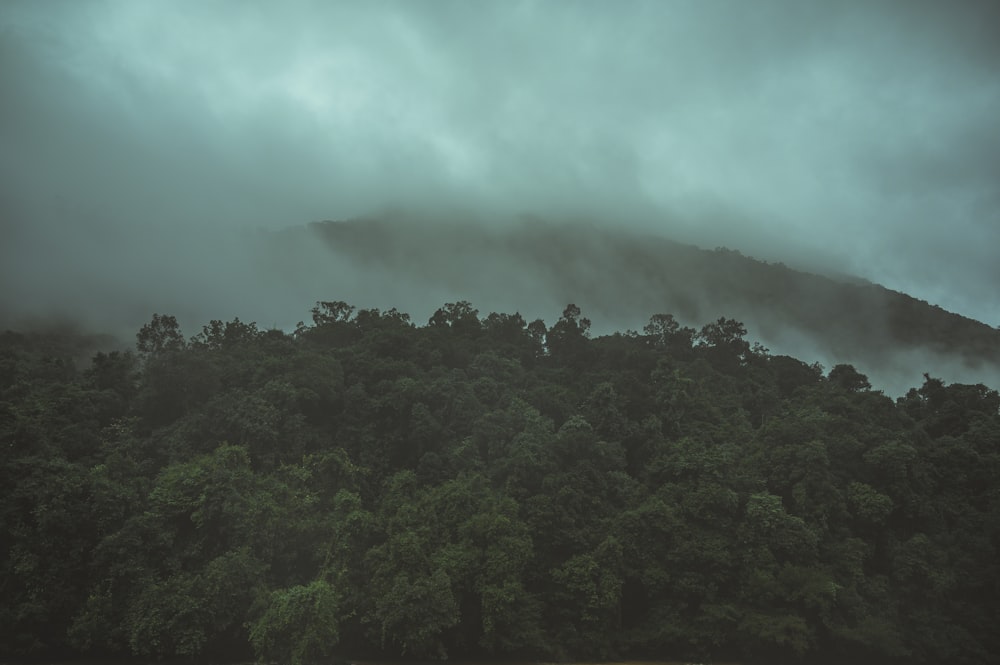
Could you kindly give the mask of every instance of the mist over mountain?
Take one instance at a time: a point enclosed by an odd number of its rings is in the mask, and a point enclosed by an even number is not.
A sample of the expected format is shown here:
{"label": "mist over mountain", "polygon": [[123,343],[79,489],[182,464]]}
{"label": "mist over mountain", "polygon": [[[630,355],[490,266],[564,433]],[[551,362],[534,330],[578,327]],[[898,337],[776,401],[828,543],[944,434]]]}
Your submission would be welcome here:
{"label": "mist over mountain", "polygon": [[[305,292],[326,278],[339,298],[405,311],[422,321],[443,303],[466,300],[485,312],[521,312],[524,316],[552,321],[567,303],[576,303],[594,322],[594,334],[641,329],[653,313],[670,313],[687,326],[698,328],[723,316],[746,323],[752,337],[776,352],[827,365],[854,363],[890,394],[919,383],[923,372],[946,375],[950,380],[996,384],[1000,373],[1000,330],[917,299],[856,278],[825,276],[743,256],[736,248],[707,250],[659,236],[576,221],[553,222],[526,216],[515,222],[482,224],[398,216],[389,218],[317,223],[271,235],[262,247],[263,269],[282,276],[288,286]],[[314,246],[316,240],[331,251],[328,256]]]}
{"label": "mist over mountain", "polygon": [[[193,332],[208,319],[237,317],[288,330],[320,299],[343,298],[362,306],[399,307],[422,319],[444,302],[467,298],[482,310],[522,310],[552,321],[568,301],[579,301],[602,331],[641,326],[649,313],[669,309],[695,326],[722,315],[742,319],[767,345],[822,362],[855,361],[889,386],[913,386],[927,370],[954,380],[987,376],[991,328],[1000,324],[1000,115],[1000,16],[995,2],[692,2],[423,2],[323,3],[295,0],[276,8],[229,1],[185,7],[171,2],[10,2],[0,5],[0,324],[19,328],[69,322],[128,340],[153,312],[170,312]],[[424,230],[367,231],[331,255],[323,244],[279,231],[311,219],[394,219],[393,210]],[[815,274],[857,276],[854,290],[720,253],[710,264],[664,239],[708,249],[723,247]],[[526,231],[506,221],[526,212],[566,228]],[[920,300],[985,324],[985,329],[946,315],[922,319]],[[865,280],[914,297],[914,302],[865,285]]]}
{"label": "mist over mountain", "polygon": [[238,318],[291,332],[317,300],[343,300],[360,307],[395,308],[425,322],[442,304],[466,300],[483,312],[518,313],[552,323],[568,302],[577,304],[593,322],[595,335],[641,329],[653,314],[667,313],[695,330],[724,316],[745,323],[750,337],[772,351],[829,367],[848,362],[869,375],[874,385],[895,397],[920,384],[924,372],[955,382],[1000,385],[1000,329],[829,267],[820,274],[746,256],[737,248],[703,248],[631,227],[579,219],[554,220],[525,215],[515,218],[477,217],[470,213],[421,214],[396,212],[362,219],[319,222],[272,231],[193,232],[187,241],[172,235],[147,244],[138,242],[125,231],[96,239],[115,249],[99,267],[84,268],[88,253],[65,255],[63,267],[67,272],[20,283],[0,305],[0,327],[26,330],[75,328],[100,335],[92,351],[129,346],[136,330],[156,311],[176,315],[191,335],[212,319]]}

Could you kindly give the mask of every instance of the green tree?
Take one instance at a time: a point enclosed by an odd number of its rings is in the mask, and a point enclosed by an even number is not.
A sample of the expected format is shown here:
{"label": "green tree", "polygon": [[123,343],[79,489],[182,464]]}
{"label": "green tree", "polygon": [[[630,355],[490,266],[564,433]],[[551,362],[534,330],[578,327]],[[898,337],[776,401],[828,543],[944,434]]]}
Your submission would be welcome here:
{"label": "green tree", "polygon": [[275,590],[269,595],[263,614],[251,624],[249,638],[258,659],[300,665],[309,665],[324,661],[332,654],[340,639],[339,624],[341,599],[333,587],[323,579],[316,579],[308,584]]}
{"label": "green tree", "polygon": [[153,314],[151,321],[143,326],[138,333],[136,347],[141,356],[147,358],[156,356],[169,352],[181,351],[186,347],[186,343],[175,316]]}
{"label": "green tree", "polygon": [[549,352],[554,358],[562,362],[577,364],[585,362],[588,350],[587,342],[592,321],[581,316],[581,311],[579,307],[573,304],[568,304],[564,310],[561,317],[546,333],[545,342]]}

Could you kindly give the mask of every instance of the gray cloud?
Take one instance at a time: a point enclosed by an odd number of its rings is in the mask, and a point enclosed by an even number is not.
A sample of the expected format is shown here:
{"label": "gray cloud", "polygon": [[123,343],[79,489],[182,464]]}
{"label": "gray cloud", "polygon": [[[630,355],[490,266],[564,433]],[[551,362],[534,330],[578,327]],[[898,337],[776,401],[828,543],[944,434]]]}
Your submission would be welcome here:
{"label": "gray cloud", "polygon": [[579,215],[816,269],[853,273],[995,325],[1000,324],[1000,76],[1000,12],[992,2],[573,2],[374,2],[363,3],[7,2],[0,10],[0,280],[0,308],[36,314],[54,307],[126,319],[157,310],[187,308],[192,317],[259,316],[267,285],[241,250],[238,232],[404,209],[461,209],[486,220],[520,214]]}

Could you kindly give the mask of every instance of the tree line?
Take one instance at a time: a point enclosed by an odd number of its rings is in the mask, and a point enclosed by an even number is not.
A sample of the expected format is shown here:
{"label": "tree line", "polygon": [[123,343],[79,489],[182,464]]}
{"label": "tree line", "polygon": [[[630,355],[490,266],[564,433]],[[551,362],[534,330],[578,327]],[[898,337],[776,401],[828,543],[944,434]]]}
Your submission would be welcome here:
{"label": "tree line", "polygon": [[660,313],[642,330],[595,337],[580,309],[570,304],[552,326],[513,314],[481,315],[469,302],[447,303],[422,326],[397,310],[358,309],[342,302],[320,302],[294,332],[258,329],[254,323],[212,321],[188,339],[172,316],[156,315],[138,333],[134,351],[98,352],[84,368],[72,361],[68,336],[8,332],[0,336],[0,598],[0,657],[105,656],[248,658],[296,664],[356,657],[573,659],[662,658],[770,660],[827,657],[858,660],[979,663],[997,659],[1000,609],[1000,394],[984,385],[947,384],[931,376],[896,401],[878,391],[850,364],[826,370],[747,342],[744,324],[724,317],[695,331]]}

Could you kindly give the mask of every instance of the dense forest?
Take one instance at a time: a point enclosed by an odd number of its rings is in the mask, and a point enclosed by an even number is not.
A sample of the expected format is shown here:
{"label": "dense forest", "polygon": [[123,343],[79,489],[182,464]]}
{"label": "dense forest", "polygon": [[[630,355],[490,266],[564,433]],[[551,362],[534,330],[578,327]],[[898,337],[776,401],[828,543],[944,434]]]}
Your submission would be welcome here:
{"label": "dense forest", "polygon": [[320,302],[294,332],[260,329],[253,323],[213,321],[188,338],[172,316],[156,315],[138,333],[134,351],[101,352],[79,364],[79,340],[65,334],[7,332],[0,336],[0,540],[0,658],[104,656],[250,658],[294,664],[362,657],[580,659],[632,658],[901,660],[912,664],[997,662],[1000,646],[1000,395],[983,385],[947,384],[931,376],[895,401],[877,390],[850,364],[824,369],[749,343],[744,323],[725,317],[693,330],[666,314],[654,315],[642,331],[592,337],[581,309],[570,304],[552,326],[513,314],[481,314],[467,302],[445,304],[422,326],[397,310],[357,309],[342,302]]}

